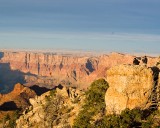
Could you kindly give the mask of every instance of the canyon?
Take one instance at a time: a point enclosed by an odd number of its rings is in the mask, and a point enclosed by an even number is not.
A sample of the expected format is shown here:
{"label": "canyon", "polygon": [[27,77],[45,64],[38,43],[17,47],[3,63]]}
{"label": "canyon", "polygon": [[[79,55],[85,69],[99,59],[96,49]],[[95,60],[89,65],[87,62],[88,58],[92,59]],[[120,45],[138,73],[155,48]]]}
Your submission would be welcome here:
{"label": "canyon", "polygon": [[[106,78],[106,71],[113,66],[120,64],[132,64],[135,57],[131,55],[118,53],[102,54],[98,55],[94,54],[82,54],[60,53],[55,53],[49,52],[51,53],[43,52],[32,52],[10,51],[0,51],[0,68],[1,72],[0,73],[1,85],[0,87],[1,93],[6,93],[11,91],[16,83],[20,82],[26,86],[30,86],[37,85],[43,87],[49,88],[53,88],[60,84],[70,86],[74,86],[83,89],[87,89],[91,82],[99,78]],[[158,58],[154,57],[148,57],[148,67],[156,64]]]}
{"label": "canyon", "polygon": [[[85,98],[89,96],[86,92],[88,91],[92,97],[91,99],[96,99],[95,95],[99,95],[102,99],[103,109],[96,115],[90,118],[96,120],[93,123],[100,121],[105,115],[114,114],[119,114],[127,109],[134,110],[136,107],[142,110],[153,110],[151,111],[159,110],[160,97],[159,93],[160,87],[160,76],[159,72],[160,66],[160,58],[147,56],[147,63],[144,63],[141,56],[136,57],[132,55],[119,53],[101,54],[78,54],[64,53],[40,52],[0,51],[0,111],[1,115],[0,126],[12,126],[14,121],[14,126],[21,128],[21,126],[28,128],[29,127],[65,127],[63,126],[72,127],[74,124],[76,119],[83,110],[85,105],[88,101]],[[101,94],[97,91],[102,84],[102,87],[104,83],[107,83],[107,90],[104,90],[103,99]],[[96,84],[96,89],[91,90],[91,85]],[[132,61],[136,58],[139,64],[138,65]],[[95,102],[93,103],[93,107],[100,105]],[[88,109],[93,109],[90,105]],[[160,117],[157,117],[158,122]],[[101,84],[97,83],[101,81]]]}
{"label": "canyon", "polygon": [[[43,128],[48,127],[59,128],[67,127],[72,128],[76,127],[81,128],[90,126],[95,127],[100,126],[97,124],[101,124],[100,128],[109,127],[111,121],[115,127],[119,123],[116,119],[116,116],[121,119],[120,122],[120,126],[126,127],[126,122],[124,123],[123,118],[126,121],[129,121],[127,125],[131,124],[130,128],[134,126],[138,127],[142,126],[143,122],[148,123],[147,117],[153,113],[154,113],[154,116],[150,117],[154,123],[150,125],[153,127],[159,126],[160,117],[158,112],[160,104],[160,85],[159,81],[160,81],[159,69],[156,67],[148,67],[145,65],[122,64],[114,66],[107,71],[107,76],[106,80],[102,79],[97,80],[92,83],[86,92],[73,87],[69,87],[61,86],[56,87],[55,91],[49,91],[41,95],[30,99],[31,106],[25,111],[23,113],[17,121],[16,119],[16,127],[19,128],[22,126],[25,128],[33,127],[39,127]],[[102,122],[102,119],[109,117],[105,122]],[[138,123],[134,121],[138,119]],[[139,117],[140,113],[142,118]],[[127,115],[122,115],[125,113]],[[145,115],[143,118],[143,114]]]}

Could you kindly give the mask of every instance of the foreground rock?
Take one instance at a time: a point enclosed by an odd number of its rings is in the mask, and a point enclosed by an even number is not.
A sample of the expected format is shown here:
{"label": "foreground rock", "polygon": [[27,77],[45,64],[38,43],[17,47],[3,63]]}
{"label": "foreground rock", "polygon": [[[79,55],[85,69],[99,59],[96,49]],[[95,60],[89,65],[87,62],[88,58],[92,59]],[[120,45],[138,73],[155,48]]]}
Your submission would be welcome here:
{"label": "foreground rock", "polygon": [[[14,106],[14,104],[16,108],[24,110],[22,109],[24,109],[31,104],[29,104],[29,99],[35,97],[36,95],[36,93],[34,91],[27,87],[25,87],[22,85],[18,83],[19,84],[16,84],[12,92],[11,92],[7,94],[0,94],[0,110],[3,110],[3,108],[6,112],[8,108],[9,111],[10,109],[10,107]],[[8,102],[8,104],[10,103],[14,103],[10,105],[7,105]],[[3,107],[4,105],[4,109]],[[6,107],[5,105],[6,104]],[[12,107],[11,109],[12,110]]]}
{"label": "foreground rock", "polygon": [[84,99],[83,94],[82,92],[74,88],[68,88],[61,86],[54,91],[55,90],[51,91],[45,93],[40,96],[30,99],[31,106],[27,109],[26,110],[20,118],[16,121],[17,127],[17,128],[21,128],[22,125],[23,127],[24,128],[29,128],[31,127],[36,128],[34,127],[43,128],[47,128],[45,127],[54,128],[59,128],[68,127],[68,128],[72,126],[73,122],[79,111],[83,100]]}
{"label": "foreground rock", "polygon": [[120,114],[122,110],[126,109],[127,108],[131,109],[135,108],[139,108],[144,109],[148,108],[151,104],[150,96],[151,96],[154,85],[154,80],[153,71],[145,66],[133,65],[121,65],[113,67],[107,71],[107,80],[109,84],[109,88],[106,93],[105,99],[106,103],[106,109],[108,114],[113,113],[115,113]]}
{"label": "foreground rock", "polygon": [[32,98],[36,96],[36,93],[32,90],[27,87],[24,87],[24,86],[20,84],[16,84],[13,91],[7,94],[0,94],[0,127],[7,127],[9,125],[7,120],[9,120],[9,117],[11,121],[13,117],[14,119],[15,117],[13,116],[18,116],[18,114],[19,112],[24,110],[30,105],[29,100],[29,98]]}

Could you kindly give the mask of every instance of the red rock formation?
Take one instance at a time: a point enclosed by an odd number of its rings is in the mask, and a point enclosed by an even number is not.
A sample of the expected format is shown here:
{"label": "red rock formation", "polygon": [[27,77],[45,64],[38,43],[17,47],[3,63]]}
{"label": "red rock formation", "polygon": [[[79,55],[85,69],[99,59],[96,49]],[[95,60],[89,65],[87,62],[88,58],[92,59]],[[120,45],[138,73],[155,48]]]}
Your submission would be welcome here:
{"label": "red rock formation", "polygon": [[[6,115],[10,115],[10,116],[17,110],[22,110],[22,111],[26,109],[30,105],[29,100],[30,98],[34,98],[36,95],[36,93],[34,91],[27,87],[24,87],[24,86],[20,84],[16,84],[12,92],[11,92],[7,94],[0,94],[0,118],[1,122]],[[2,127],[2,125],[0,122],[0,127]]]}
{"label": "red rock formation", "polygon": [[[108,55],[94,56],[94,57],[88,56],[66,55],[60,55],[48,53],[18,52],[4,52],[3,58],[1,59],[1,63],[10,63],[10,66],[12,70],[20,70],[21,72],[34,74],[39,76],[38,78],[36,77],[28,77],[27,81],[29,82],[33,82],[38,83],[37,81],[41,81],[43,84],[48,84],[51,86],[56,84],[63,83],[67,84],[71,83],[74,85],[78,85],[81,87],[87,87],[92,81],[101,77],[105,77],[106,70],[115,65],[120,64],[131,64],[133,60],[134,56],[129,55],[125,54],[113,53]],[[151,65],[155,64],[157,60],[154,58],[150,57],[148,63],[149,61],[149,65]],[[47,78],[49,80],[46,80],[46,76]],[[41,78],[42,76],[44,78],[42,79]],[[45,82],[43,83],[42,80],[43,80]]]}
{"label": "red rock formation", "polygon": [[4,103],[10,102],[14,102],[17,108],[19,108],[23,109],[29,105],[28,102],[29,104],[29,98],[32,98],[36,96],[36,93],[34,91],[27,87],[25,87],[22,85],[18,83],[19,84],[16,84],[12,92],[11,92],[7,94],[0,94],[0,106],[3,106]]}

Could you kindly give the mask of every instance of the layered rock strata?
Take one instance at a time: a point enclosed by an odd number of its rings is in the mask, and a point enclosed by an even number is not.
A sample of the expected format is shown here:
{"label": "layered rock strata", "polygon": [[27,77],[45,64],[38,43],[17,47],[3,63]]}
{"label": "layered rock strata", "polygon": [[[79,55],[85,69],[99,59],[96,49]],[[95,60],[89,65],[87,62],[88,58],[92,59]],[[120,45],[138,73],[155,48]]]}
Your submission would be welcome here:
{"label": "layered rock strata", "polygon": [[[68,85],[75,85],[80,87],[85,88],[93,81],[98,78],[105,77],[105,72],[111,67],[118,64],[132,64],[134,56],[129,55],[125,54],[116,53],[112,53],[108,55],[99,55],[95,56],[87,55],[81,56],[69,54],[64,55],[66,54],[59,55],[61,54],[45,53],[23,52],[2,52],[1,55],[0,63],[9,63],[10,65],[11,70],[17,70],[22,72],[25,73],[25,81],[28,83],[38,84],[43,86],[48,84],[51,88],[52,87],[60,83]],[[148,66],[152,65],[156,63],[156,58],[148,57]]]}

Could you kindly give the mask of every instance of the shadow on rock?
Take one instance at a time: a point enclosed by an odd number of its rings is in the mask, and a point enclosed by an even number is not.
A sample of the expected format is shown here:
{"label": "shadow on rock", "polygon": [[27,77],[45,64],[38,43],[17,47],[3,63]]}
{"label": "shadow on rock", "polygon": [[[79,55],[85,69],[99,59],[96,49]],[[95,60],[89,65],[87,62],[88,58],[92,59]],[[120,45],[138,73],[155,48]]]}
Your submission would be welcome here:
{"label": "shadow on rock", "polygon": [[0,111],[9,111],[18,110],[19,109],[15,103],[14,101],[11,101],[3,103],[0,107]]}
{"label": "shadow on rock", "polygon": [[94,70],[92,63],[90,60],[87,60],[86,67],[89,71],[89,72],[93,72]]}
{"label": "shadow on rock", "polygon": [[40,87],[37,85],[33,85],[35,86],[31,86],[30,89],[34,90],[37,95],[39,96],[46,92],[50,91],[52,89],[49,89],[44,87]]}
{"label": "shadow on rock", "polygon": [[0,58],[1,60],[4,56],[4,52],[0,52]]}
{"label": "shadow on rock", "polygon": [[33,75],[29,73],[24,73],[18,70],[13,70],[10,68],[10,64],[8,63],[0,63],[0,93],[4,94],[7,93],[11,92],[13,90],[14,86],[16,83],[20,83],[22,84],[26,83],[25,79],[25,75],[29,75],[27,74]]}

